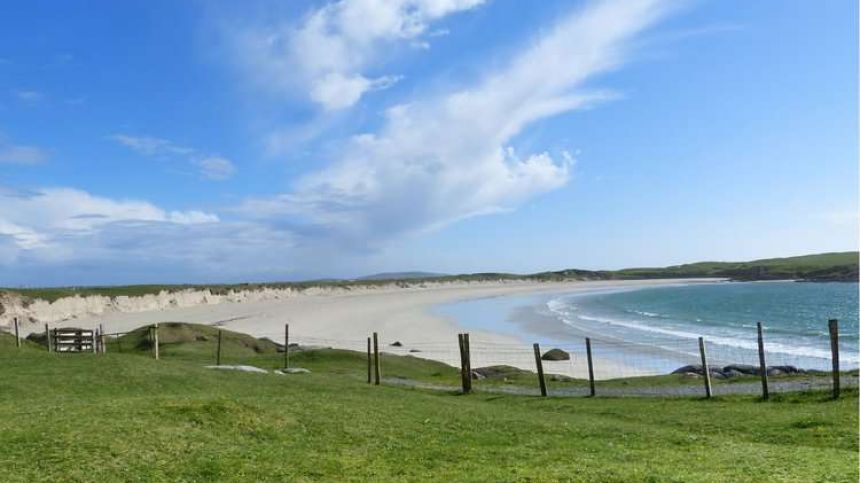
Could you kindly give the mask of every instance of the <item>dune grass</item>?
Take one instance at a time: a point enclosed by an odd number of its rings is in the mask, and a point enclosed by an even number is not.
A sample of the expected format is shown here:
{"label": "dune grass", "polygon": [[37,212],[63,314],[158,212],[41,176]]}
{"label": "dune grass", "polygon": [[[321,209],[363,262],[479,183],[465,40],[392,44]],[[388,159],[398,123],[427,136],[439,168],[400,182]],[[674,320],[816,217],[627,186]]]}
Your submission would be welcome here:
{"label": "dune grass", "polygon": [[[288,375],[235,373],[204,369],[198,357],[208,355],[209,346],[192,331],[194,342],[166,342],[159,362],[146,356],[146,350],[89,354],[50,354],[29,341],[17,350],[11,337],[0,335],[0,476],[2,481],[560,481],[858,481],[857,392],[852,389],[836,402],[823,393],[779,394],[766,404],[753,397],[689,398],[544,398],[481,393],[470,395],[364,383],[363,355],[346,351],[324,350],[295,353],[293,363],[312,369],[312,374]],[[452,368],[412,357],[386,357],[386,373],[423,377]],[[230,353],[276,366],[281,355],[264,344],[261,351],[230,338]]]}

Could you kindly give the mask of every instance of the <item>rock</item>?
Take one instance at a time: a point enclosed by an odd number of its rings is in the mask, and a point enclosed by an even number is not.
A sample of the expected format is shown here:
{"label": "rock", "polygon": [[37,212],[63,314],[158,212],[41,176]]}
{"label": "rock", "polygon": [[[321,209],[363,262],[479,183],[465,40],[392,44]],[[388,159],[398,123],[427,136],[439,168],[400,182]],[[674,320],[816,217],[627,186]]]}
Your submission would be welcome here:
{"label": "rock", "polygon": [[292,368],[284,368],[277,371],[276,372],[283,374],[304,374],[311,373],[311,371],[307,369],[303,368],[294,367]]}
{"label": "rock", "polygon": [[490,366],[473,369],[472,372],[481,377],[493,379],[501,379],[512,375],[529,373],[529,372],[512,366],[502,365],[495,366]]}
{"label": "rock", "polygon": [[[700,376],[704,375],[704,371],[702,365],[688,365],[679,368],[672,372],[672,374],[688,374],[692,373]],[[709,372],[712,377],[721,378],[725,378],[723,371],[717,367],[709,367]]]}
{"label": "rock", "polygon": [[688,374],[692,373],[698,375],[703,375],[703,370],[701,365],[688,365],[679,368],[673,371],[672,370],[672,374]]}
{"label": "rock", "polygon": [[390,345],[394,347],[402,347],[402,343],[398,341],[396,341],[391,344]]}
{"label": "rock", "polygon": [[550,374],[548,379],[552,382],[570,382],[575,380],[574,378],[562,375],[556,374]]}
{"label": "rock", "polygon": [[740,377],[745,375],[744,373],[733,369],[723,370],[724,377],[729,378]]}
{"label": "rock", "polygon": [[731,364],[733,365],[728,365],[722,368],[723,372],[733,371],[738,372],[745,375],[759,375],[759,369],[757,366],[740,364]]}
{"label": "rock", "polygon": [[481,380],[486,378],[486,376],[475,370],[471,370],[471,379],[476,380]]}
{"label": "rock", "polygon": [[557,361],[570,360],[570,356],[568,352],[565,351],[558,348],[553,348],[542,355],[541,358],[542,360],[551,361]]}
{"label": "rock", "polygon": [[775,369],[785,374],[798,374],[806,372],[794,366],[790,365],[782,365],[780,366],[769,366],[767,370]]}
{"label": "rock", "polygon": [[416,349],[410,349],[409,351],[410,353],[414,353],[421,352],[420,350]]}
{"label": "rock", "polygon": [[254,366],[244,365],[209,365],[211,366],[204,366],[209,369],[224,370],[228,370],[244,372],[255,373],[268,373],[268,371]]}

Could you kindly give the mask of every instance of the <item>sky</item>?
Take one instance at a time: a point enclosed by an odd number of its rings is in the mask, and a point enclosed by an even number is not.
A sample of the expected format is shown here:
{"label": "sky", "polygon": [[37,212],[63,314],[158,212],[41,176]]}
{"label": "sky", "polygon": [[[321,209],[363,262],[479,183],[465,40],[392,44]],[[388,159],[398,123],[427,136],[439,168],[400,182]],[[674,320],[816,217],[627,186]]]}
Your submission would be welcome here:
{"label": "sky", "polygon": [[0,286],[18,286],[266,281],[359,276],[377,272],[417,270],[450,273],[501,271],[524,273],[569,268],[598,269],[667,265],[706,260],[743,260],[858,249],[858,6],[851,0],[691,1],[454,0],[188,1],[173,0],[66,2],[36,1],[0,3]]}

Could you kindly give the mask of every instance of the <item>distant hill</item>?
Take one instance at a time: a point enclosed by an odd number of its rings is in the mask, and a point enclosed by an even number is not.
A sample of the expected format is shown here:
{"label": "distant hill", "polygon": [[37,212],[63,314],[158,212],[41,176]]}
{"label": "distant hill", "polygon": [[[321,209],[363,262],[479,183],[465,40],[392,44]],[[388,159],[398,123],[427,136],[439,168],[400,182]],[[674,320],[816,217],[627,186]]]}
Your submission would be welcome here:
{"label": "distant hill", "polygon": [[793,257],[765,259],[743,262],[702,262],[662,268],[637,268],[621,270],[614,273],[624,278],[685,277],[722,277],[737,280],[768,280],[791,279],[813,281],[858,281],[858,252],[839,252]]}
{"label": "distant hill", "polygon": [[377,280],[399,280],[422,279],[430,279],[450,276],[451,275],[438,273],[414,271],[415,272],[390,272],[380,273],[361,277],[356,280],[364,280],[368,281]]}
{"label": "distant hill", "polygon": [[473,282],[507,280],[533,280],[546,282],[580,280],[624,280],[670,278],[725,278],[738,281],[781,280],[858,282],[860,253],[854,251],[757,260],[745,262],[702,262],[664,267],[648,267],[598,271],[571,269],[524,274],[500,273],[492,272],[450,275],[428,272],[400,272],[380,273],[353,280],[317,280],[313,281],[225,284],[147,285],[92,287],[14,288],[0,288],[0,298],[6,293],[17,293],[29,299],[42,299],[50,301],[63,297],[76,295],[137,296],[189,289],[206,289],[222,295],[235,290],[259,290],[265,288],[287,288],[302,290],[313,287],[338,287],[371,286],[395,282],[406,284],[423,281],[446,282]]}

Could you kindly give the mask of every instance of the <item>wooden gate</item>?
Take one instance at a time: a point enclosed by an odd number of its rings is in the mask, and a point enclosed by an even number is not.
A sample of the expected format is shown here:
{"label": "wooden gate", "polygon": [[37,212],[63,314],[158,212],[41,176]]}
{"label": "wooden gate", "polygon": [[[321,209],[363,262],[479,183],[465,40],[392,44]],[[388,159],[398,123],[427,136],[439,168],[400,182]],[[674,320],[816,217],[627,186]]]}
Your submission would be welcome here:
{"label": "wooden gate", "polygon": [[96,352],[96,335],[94,330],[81,329],[77,328],[57,328],[52,330],[52,340],[53,350],[57,352]]}

